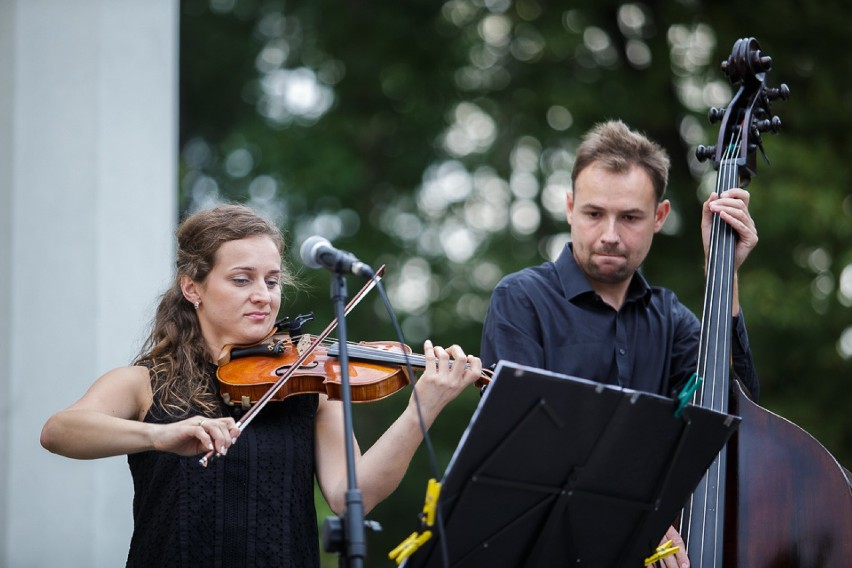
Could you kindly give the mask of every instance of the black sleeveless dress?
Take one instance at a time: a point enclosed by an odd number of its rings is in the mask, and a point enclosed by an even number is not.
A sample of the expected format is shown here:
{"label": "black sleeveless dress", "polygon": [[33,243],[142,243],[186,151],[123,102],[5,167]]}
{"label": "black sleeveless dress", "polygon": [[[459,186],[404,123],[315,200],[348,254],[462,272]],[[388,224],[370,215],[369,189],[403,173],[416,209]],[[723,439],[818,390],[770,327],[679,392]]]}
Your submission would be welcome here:
{"label": "black sleeveless dress", "polygon": [[[231,568],[246,567],[319,567],[319,549],[316,513],[314,504],[314,420],[318,403],[318,395],[297,395],[280,402],[271,402],[251,421],[224,458],[213,459],[206,469],[198,464],[198,457],[183,457],[170,453],[151,451],[128,455],[128,461],[134,484],[134,530],[127,562],[128,567],[160,568],[206,566]],[[161,423],[176,421],[160,410],[156,399],[144,422]],[[222,415],[229,411],[222,404]]]}

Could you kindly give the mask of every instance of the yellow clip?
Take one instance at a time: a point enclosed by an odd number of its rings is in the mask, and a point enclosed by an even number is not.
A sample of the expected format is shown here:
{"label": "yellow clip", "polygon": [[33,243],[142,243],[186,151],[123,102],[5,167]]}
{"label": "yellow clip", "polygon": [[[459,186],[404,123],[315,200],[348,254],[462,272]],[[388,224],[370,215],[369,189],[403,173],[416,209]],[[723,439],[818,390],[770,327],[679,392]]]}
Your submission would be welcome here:
{"label": "yellow clip", "polygon": [[441,483],[431,477],[428,482],[425,500],[422,514],[423,516],[423,522],[427,527],[431,527],[434,525],[437,503],[441,488]]}
{"label": "yellow clip", "polygon": [[421,533],[415,532],[410,535],[399,545],[388,554],[389,558],[396,561],[397,565],[401,564],[404,560],[410,556],[421,546],[431,538],[432,534],[429,529],[434,525],[437,504],[441,486],[440,482],[432,478],[428,483],[423,509],[420,515],[421,521],[421,526],[425,530]]}
{"label": "yellow clip", "polygon": [[672,546],[673,542],[671,539],[656,548],[655,554],[645,559],[645,566],[649,566],[655,562],[665,557],[670,556],[676,553],[680,550],[680,546]]}
{"label": "yellow clip", "polygon": [[431,538],[431,531],[426,531],[418,536],[418,532],[414,532],[399,545],[389,553],[388,557],[393,560],[399,565],[407,558],[413,554],[419,547]]}

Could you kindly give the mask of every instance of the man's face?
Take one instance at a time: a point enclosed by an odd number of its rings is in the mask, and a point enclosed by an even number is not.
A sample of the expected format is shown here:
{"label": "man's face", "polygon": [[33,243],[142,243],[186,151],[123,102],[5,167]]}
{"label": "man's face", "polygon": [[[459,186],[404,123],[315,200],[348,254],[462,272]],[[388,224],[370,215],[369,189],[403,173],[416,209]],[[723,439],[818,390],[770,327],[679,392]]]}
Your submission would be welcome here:
{"label": "man's face", "polygon": [[567,200],[567,216],[571,229],[574,257],[593,285],[599,284],[606,286],[624,284],[628,282],[648,254],[654,234],[660,230],[671,207],[666,199],[657,205],[651,177],[641,167],[633,166],[629,171],[621,173],[611,172],[595,162],[581,171],[575,182],[573,192],[569,192]]}

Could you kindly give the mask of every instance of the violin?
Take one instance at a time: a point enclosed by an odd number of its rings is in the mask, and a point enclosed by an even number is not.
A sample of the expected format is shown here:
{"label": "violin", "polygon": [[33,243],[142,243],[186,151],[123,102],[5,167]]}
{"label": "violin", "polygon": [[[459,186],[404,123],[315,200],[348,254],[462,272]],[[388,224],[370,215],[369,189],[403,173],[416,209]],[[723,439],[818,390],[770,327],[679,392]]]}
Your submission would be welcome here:
{"label": "violin", "polygon": [[[288,333],[275,335],[262,343],[248,348],[232,349],[226,363],[219,366],[217,372],[221,395],[226,404],[233,406],[237,404],[246,409],[256,402],[286,374],[290,376],[271,396],[270,401],[280,401],[297,394],[325,394],[332,400],[341,400],[341,379],[342,369],[338,359],[340,343],[320,344],[299,361],[301,355],[306,352],[312,340],[311,336],[302,334],[297,339]],[[425,356],[414,354],[409,346],[390,341],[363,342],[347,344],[349,378],[352,402],[369,402],[381,400],[399,391],[411,382],[407,365],[417,369],[425,369]],[[481,388],[491,380],[487,370],[476,383]]]}
{"label": "violin", "polygon": [[[332,399],[341,399],[342,370],[337,359],[339,345],[325,346],[324,341],[337,324],[337,317],[317,336],[302,334],[301,328],[305,322],[313,318],[313,314],[299,316],[292,322],[287,318],[276,323],[270,335],[258,344],[250,346],[226,346],[218,360],[217,376],[223,401],[230,405],[238,404],[246,411],[234,426],[242,431],[270,401],[281,401],[296,394],[324,393]],[[364,402],[380,400],[400,390],[411,382],[407,368],[425,368],[425,356],[412,354],[409,347],[396,342],[378,341],[347,345],[349,386],[352,402]],[[350,312],[383,276],[385,267],[381,266],[374,275],[344,308],[344,316]],[[476,385],[483,389],[490,381],[490,371],[483,371]],[[198,461],[205,468],[215,452],[210,451]]]}

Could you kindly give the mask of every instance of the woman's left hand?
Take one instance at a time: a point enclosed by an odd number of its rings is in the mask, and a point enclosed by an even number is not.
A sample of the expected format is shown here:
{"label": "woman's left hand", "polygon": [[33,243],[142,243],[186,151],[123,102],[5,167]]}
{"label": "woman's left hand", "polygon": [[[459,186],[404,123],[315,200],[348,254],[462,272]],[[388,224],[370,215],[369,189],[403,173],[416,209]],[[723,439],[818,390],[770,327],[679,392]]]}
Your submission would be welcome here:
{"label": "woman's left hand", "polygon": [[460,346],[454,345],[446,349],[440,346],[434,346],[428,339],[424,344],[425,369],[415,385],[418,401],[425,419],[430,423],[450,401],[454,399],[466,388],[472,384],[481,377],[482,365],[480,359],[472,355],[466,355]]}
{"label": "woman's left hand", "polygon": [[[369,510],[386,497],[397,487],[425,434],[422,427],[429,428],[446,405],[481,376],[480,358],[468,355],[457,345],[444,349],[426,341],[424,345],[425,369],[412,388],[413,392],[403,413],[362,456],[356,444],[357,473],[365,510]],[[320,405],[315,422],[317,457],[317,477],[322,492],[332,509],[339,514],[345,509],[347,489],[347,465],[344,459],[343,409],[341,403],[320,397]]]}

